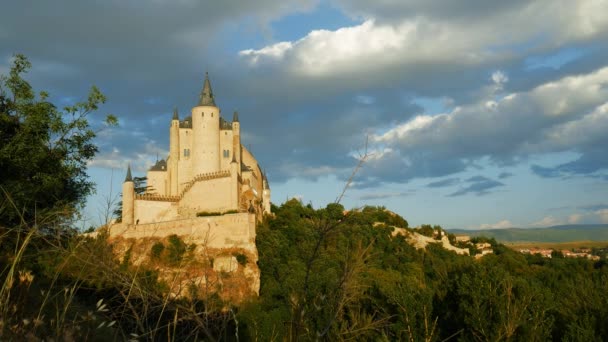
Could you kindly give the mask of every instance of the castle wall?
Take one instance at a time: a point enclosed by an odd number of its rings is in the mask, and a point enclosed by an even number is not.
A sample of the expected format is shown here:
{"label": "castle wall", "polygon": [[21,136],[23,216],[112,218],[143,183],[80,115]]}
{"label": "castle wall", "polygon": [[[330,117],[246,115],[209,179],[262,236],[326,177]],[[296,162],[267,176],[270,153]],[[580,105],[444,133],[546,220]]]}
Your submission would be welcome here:
{"label": "castle wall", "polygon": [[138,225],[127,227],[123,225],[115,225],[110,228],[110,237],[119,236],[126,238],[142,238],[153,237],[162,238],[174,234],[182,237],[189,243],[205,244],[208,248],[242,248],[258,255],[255,243],[256,232],[255,225],[255,215],[247,213],[239,213],[235,214],[228,214],[220,216],[202,217],[183,219],[166,222],[161,222],[144,224],[140,221]]}
{"label": "castle wall", "polygon": [[134,204],[134,223],[141,224],[174,220],[178,217],[178,206],[177,202],[159,201],[135,199]]}
{"label": "castle wall", "polygon": [[[180,208],[186,208],[195,213],[204,211],[207,212],[224,212],[236,209],[231,206],[231,177],[220,178],[207,180],[195,183],[184,195],[180,203]],[[180,209],[182,213],[187,215],[188,210]]]}
{"label": "castle wall", "polygon": [[166,195],[168,187],[168,172],[164,171],[148,171],[147,176],[147,185],[149,188],[149,192],[161,195]]}
{"label": "castle wall", "polygon": [[251,188],[259,199],[262,199],[263,182],[261,173],[260,173],[258,164],[256,160],[250,152],[244,147],[242,149],[242,155],[243,163],[251,168],[252,172],[249,174],[244,173],[243,177],[246,179],[249,179]]}

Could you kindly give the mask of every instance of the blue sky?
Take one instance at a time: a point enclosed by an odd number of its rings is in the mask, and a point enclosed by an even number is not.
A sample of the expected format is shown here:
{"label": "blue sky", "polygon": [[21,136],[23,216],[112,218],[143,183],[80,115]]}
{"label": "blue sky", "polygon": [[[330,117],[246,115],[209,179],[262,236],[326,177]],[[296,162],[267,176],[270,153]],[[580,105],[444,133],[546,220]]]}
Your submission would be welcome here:
{"label": "blue sky", "polygon": [[107,112],[119,116],[120,128],[101,131],[97,139],[100,150],[88,172],[97,185],[97,194],[88,200],[83,226],[98,224],[106,199],[117,196],[128,162],[139,176],[159,157],[165,158],[168,150],[168,126],[175,105],[184,116],[196,102],[205,71],[209,72],[217,102],[227,119],[235,109],[239,111],[244,141],[267,171],[276,205],[294,196],[319,208],[336,199],[358,161],[356,157],[367,141],[370,155],[342,202],[348,209],[368,204],[382,205],[404,216],[413,226],[426,223],[452,228],[536,227],[572,223],[608,223],[608,0],[572,1],[566,0],[502,1],[474,0],[451,1],[427,0],[346,1],[284,0],[202,2],[193,0],[118,1],[90,2],[61,0],[53,2],[8,1],[0,15],[0,73],[6,73],[13,53],[24,53],[34,64],[28,78],[36,88],[48,90],[59,106],[84,98],[90,86],[96,84],[109,100],[90,120],[96,126]]}

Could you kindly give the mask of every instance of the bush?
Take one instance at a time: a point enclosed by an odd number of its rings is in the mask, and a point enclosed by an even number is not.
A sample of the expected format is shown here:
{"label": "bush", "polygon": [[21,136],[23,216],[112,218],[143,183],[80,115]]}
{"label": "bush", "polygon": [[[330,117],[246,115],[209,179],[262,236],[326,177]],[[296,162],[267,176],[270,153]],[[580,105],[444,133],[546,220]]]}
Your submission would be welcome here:
{"label": "bush", "polygon": [[202,211],[204,212],[199,212],[195,215],[198,217],[216,216],[219,216],[223,214],[220,212],[210,212]]}
{"label": "bush", "polygon": [[246,255],[241,253],[237,253],[235,256],[237,260],[237,262],[243,266],[247,265],[248,259]]}
{"label": "bush", "polygon": [[195,215],[198,217],[219,216],[230,214],[238,213],[240,211],[236,210],[227,210],[229,211],[221,212],[209,212],[205,211],[199,212]]}
{"label": "bush", "polygon": [[168,263],[174,265],[180,263],[182,260],[183,255],[186,251],[186,244],[178,236],[174,234],[175,235],[170,235],[168,239],[169,245],[167,248],[168,253],[167,255]]}
{"label": "bush", "polygon": [[162,254],[165,248],[164,244],[163,243],[159,241],[154,244],[151,249],[151,259],[154,260],[160,260]]}

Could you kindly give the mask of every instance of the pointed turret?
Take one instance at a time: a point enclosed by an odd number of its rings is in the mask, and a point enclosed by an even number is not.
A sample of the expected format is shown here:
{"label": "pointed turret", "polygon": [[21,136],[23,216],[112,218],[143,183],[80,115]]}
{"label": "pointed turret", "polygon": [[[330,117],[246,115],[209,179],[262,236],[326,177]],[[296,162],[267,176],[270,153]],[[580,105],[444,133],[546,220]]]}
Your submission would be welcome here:
{"label": "pointed turret", "polygon": [[126,177],[124,182],[131,182],[133,181],[130,167],[130,163],[128,166]]}
{"label": "pointed turret", "polygon": [[172,120],[178,120],[179,122],[178,110],[176,106],[174,109],[173,116]]}
{"label": "pointed turret", "polygon": [[208,73],[206,73],[205,78],[204,85],[200,95],[200,99],[198,105],[199,106],[216,106],[215,102],[208,75]]}
{"label": "pointed turret", "polygon": [[122,223],[128,226],[133,224],[134,220],[134,195],[135,197],[134,188],[134,184],[131,173],[130,164],[127,170],[127,174],[124,182],[122,186]]}
{"label": "pointed turret", "polygon": [[233,115],[233,119],[232,122],[239,122],[239,120],[238,111],[234,111]]}

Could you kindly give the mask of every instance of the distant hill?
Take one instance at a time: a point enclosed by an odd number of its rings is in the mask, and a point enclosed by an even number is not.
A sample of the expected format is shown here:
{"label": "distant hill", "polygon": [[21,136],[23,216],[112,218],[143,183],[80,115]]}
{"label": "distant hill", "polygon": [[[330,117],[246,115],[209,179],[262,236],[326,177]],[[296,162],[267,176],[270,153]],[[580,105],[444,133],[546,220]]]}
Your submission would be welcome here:
{"label": "distant hill", "polygon": [[516,228],[494,229],[471,230],[463,229],[445,229],[450,233],[462,235],[492,237],[501,242],[559,242],[582,241],[608,241],[608,224],[594,224],[592,225],[562,225],[543,228]]}

